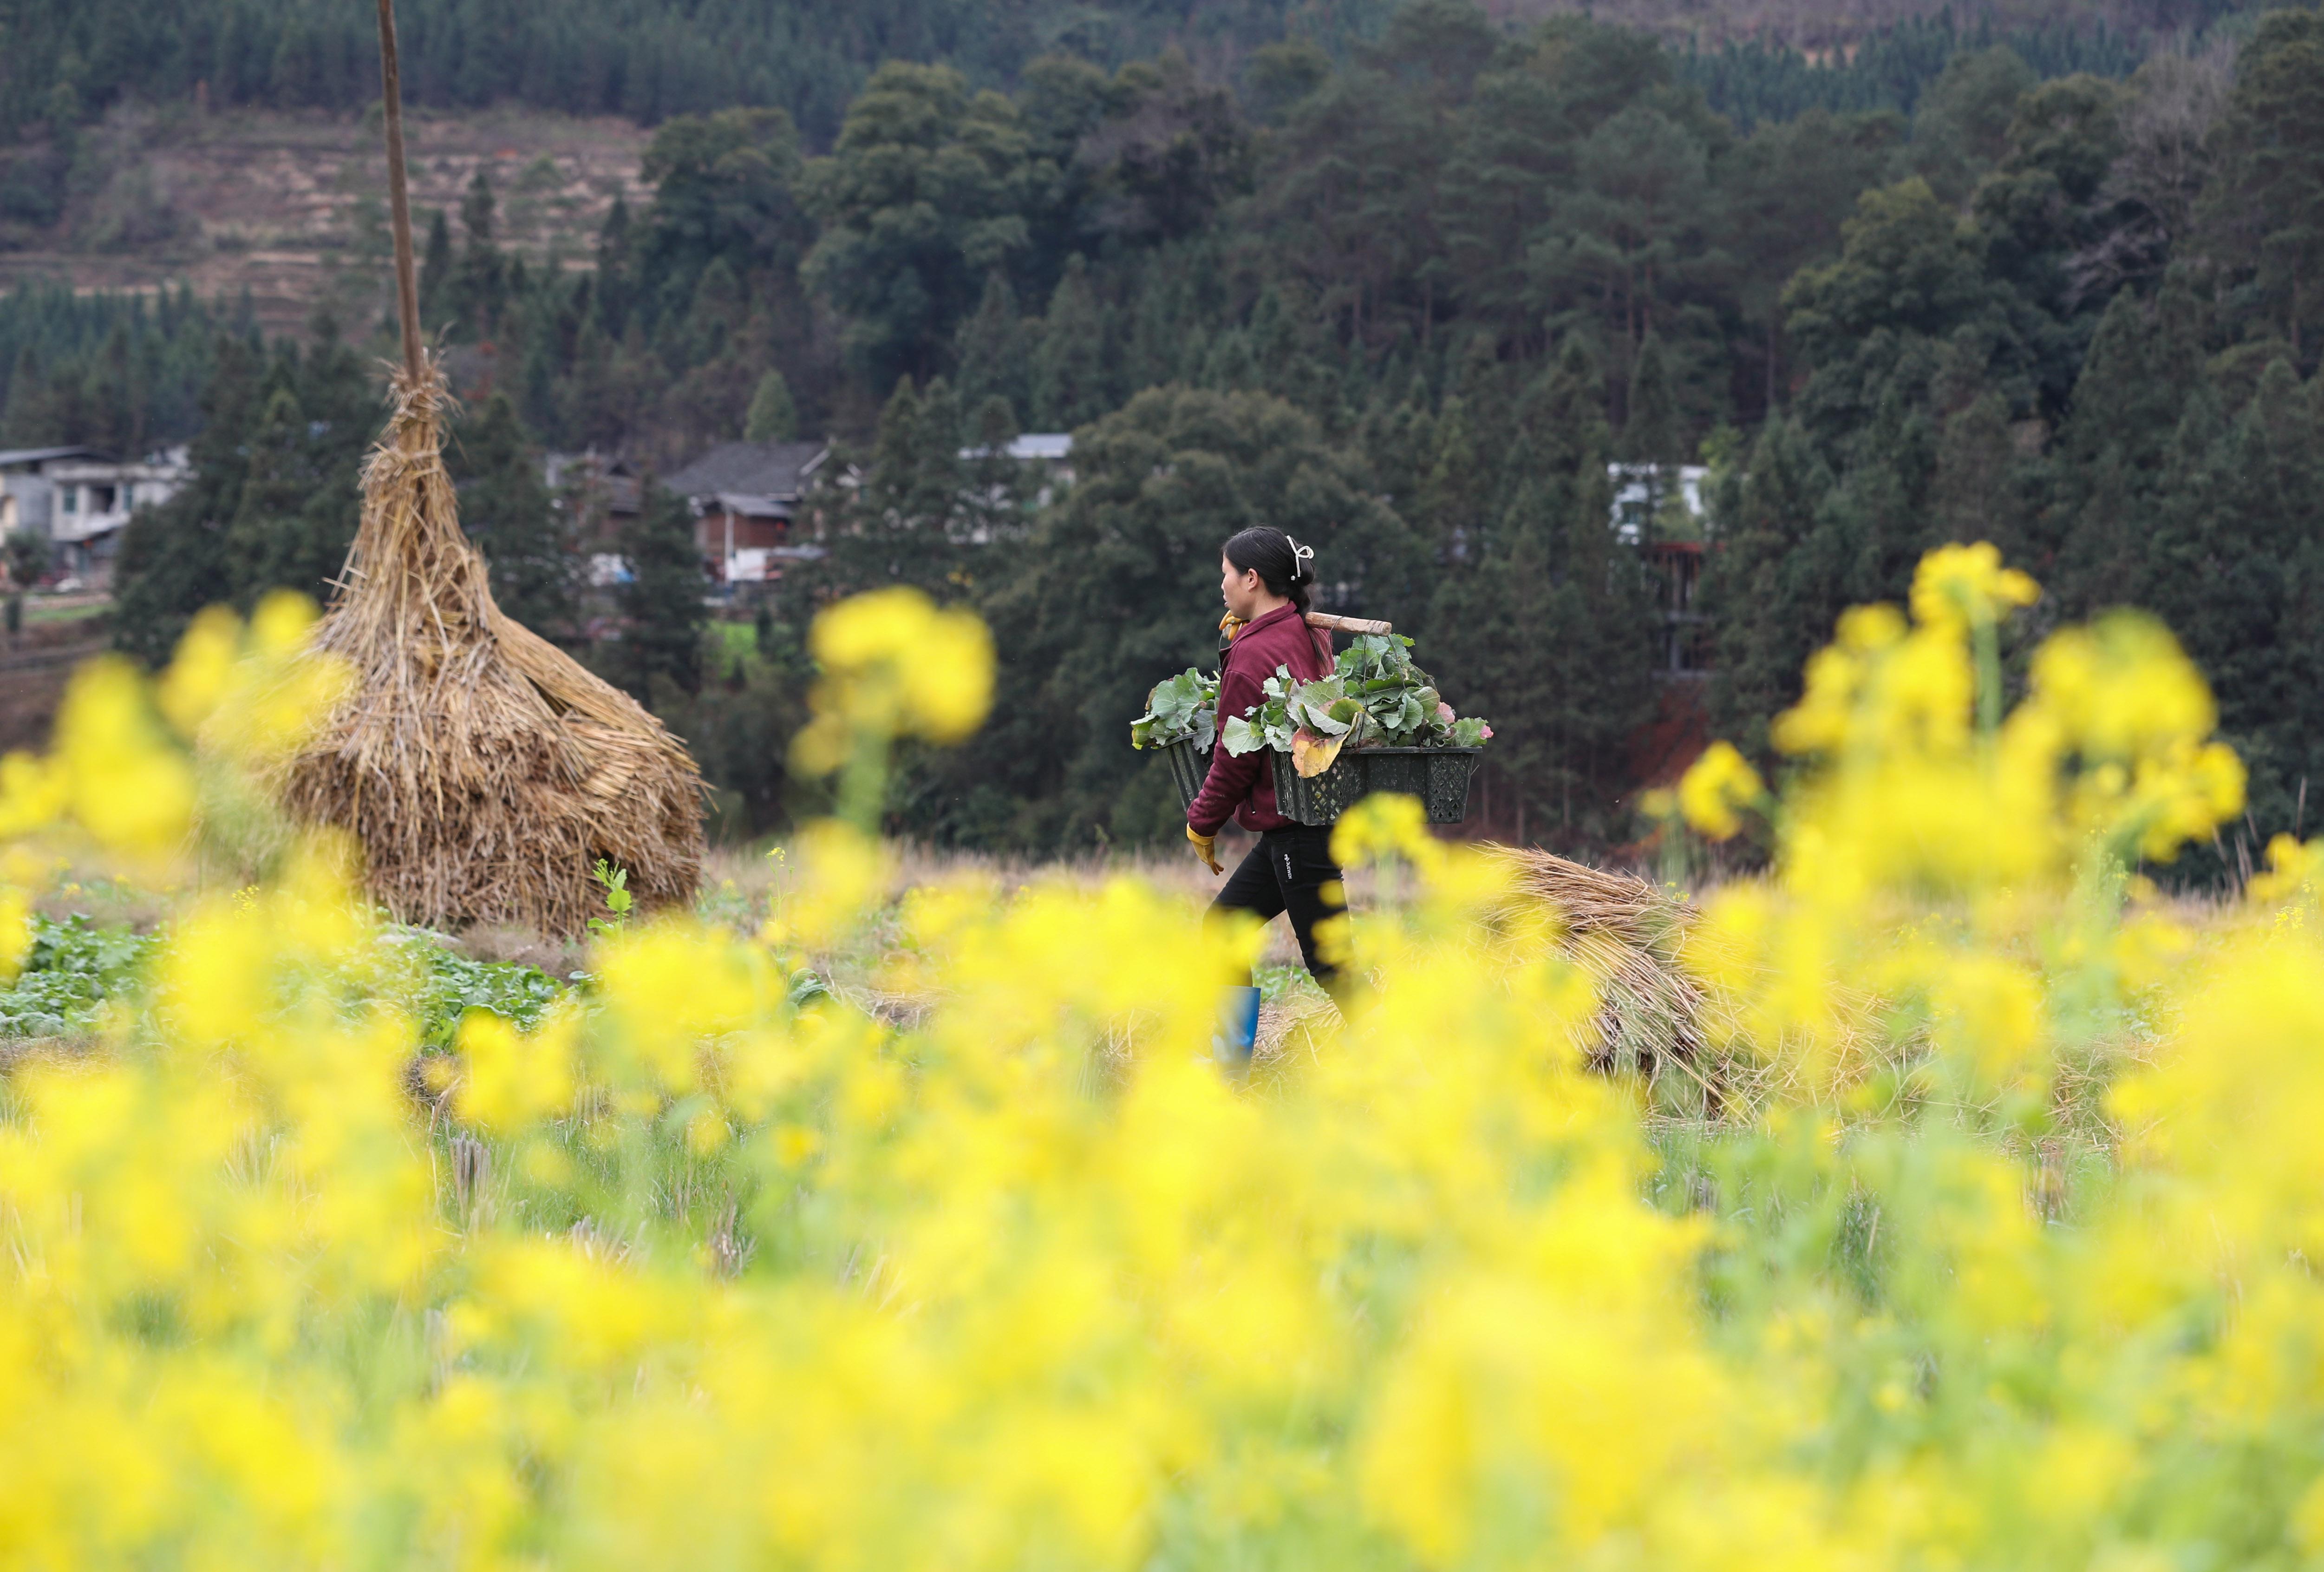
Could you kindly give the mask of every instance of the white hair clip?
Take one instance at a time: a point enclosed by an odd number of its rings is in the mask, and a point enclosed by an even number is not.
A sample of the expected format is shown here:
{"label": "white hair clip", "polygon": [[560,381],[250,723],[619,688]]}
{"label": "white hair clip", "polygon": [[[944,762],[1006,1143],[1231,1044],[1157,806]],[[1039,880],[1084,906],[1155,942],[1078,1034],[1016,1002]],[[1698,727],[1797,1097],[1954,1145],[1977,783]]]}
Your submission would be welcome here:
{"label": "white hair clip", "polygon": [[1295,559],[1295,566],[1293,578],[1295,582],[1310,575],[1314,554],[1312,548],[1300,545],[1296,541],[1286,533],[1285,538]]}

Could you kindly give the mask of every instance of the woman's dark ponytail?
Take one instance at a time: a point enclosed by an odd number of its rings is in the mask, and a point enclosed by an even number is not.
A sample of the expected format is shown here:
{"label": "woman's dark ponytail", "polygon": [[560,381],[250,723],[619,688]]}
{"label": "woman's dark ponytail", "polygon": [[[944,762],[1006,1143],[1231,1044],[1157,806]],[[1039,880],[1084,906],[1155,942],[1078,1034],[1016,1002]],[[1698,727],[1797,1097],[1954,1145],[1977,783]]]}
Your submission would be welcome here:
{"label": "woman's dark ponytail", "polygon": [[1225,542],[1222,555],[1239,570],[1257,571],[1268,592],[1289,601],[1304,615],[1313,609],[1313,587],[1315,581],[1312,549],[1301,546],[1283,531],[1270,526],[1255,526],[1238,532]]}

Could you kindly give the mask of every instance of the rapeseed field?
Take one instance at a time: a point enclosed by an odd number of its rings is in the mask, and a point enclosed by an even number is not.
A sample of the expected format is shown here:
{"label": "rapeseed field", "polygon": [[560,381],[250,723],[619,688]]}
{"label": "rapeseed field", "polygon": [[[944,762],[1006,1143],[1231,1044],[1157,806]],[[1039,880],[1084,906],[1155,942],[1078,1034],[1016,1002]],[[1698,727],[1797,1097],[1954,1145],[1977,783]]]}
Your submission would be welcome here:
{"label": "rapeseed field", "polygon": [[[1415,803],[1375,799],[1342,821],[1337,849],[1377,892],[1345,936],[1369,982],[1303,1053],[1242,1079],[1209,1058],[1216,985],[1252,941],[1206,934],[1185,901],[1141,880],[937,878],[888,902],[892,850],[840,819],[802,834],[755,932],[681,915],[608,922],[578,983],[522,1018],[480,1009],[435,1032],[410,989],[409,944],[352,894],[345,849],[272,824],[264,781],[333,688],[289,602],[200,622],[158,686],[110,664],[77,680],[50,756],[0,765],[1,937],[18,965],[60,855],[184,893],[143,974],[78,1037],[20,1048],[0,1091],[0,1552],[9,1567],[1086,1568],[2296,1567],[2324,1551],[2324,952],[2316,849],[2287,842],[2235,905],[2187,905],[2153,878],[2242,805],[2202,680],[2162,627],[2126,615],[2051,636],[2008,697],[1997,630],[2037,590],[1985,548],[1947,548],[1923,562],[1909,606],[1851,612],[1775,733],[1793,769],[1775,791],[1737,753],[1714,749],[1665,808],[1709,837],[1757,837],[1767,871],[1706,891],[1686,954],[1719,1004],[1705,1076],[1748,1067],[1758,1095],[1686,1120],[1587,1063],[1592,985],[1557,948],[1553,911],[1506,900],[1506,865],[1427,836]],[[827,680],[798,761],[868,801],[893,741],[964,735],[988,704],[990,652],[976,627],[898,596],[838,607],[816,637]],[[809,957],[854,943],[910,1015],[861,1009],[813,981]]]}

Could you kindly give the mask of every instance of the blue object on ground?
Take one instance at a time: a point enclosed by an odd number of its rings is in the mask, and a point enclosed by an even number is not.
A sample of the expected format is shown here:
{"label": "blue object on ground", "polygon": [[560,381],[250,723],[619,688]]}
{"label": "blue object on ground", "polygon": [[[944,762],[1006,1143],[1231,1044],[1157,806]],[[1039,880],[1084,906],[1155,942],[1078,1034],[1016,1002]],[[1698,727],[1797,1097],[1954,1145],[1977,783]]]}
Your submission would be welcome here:
{"label": "blue object on ground", "polygon": [[1219,1029],[1213,1039],[1213,1055],[1222,1064],[1238,1069],[1247,1067],[1254,1051],[1262,992],[1257,987],[1243,986],[1222,989]]}

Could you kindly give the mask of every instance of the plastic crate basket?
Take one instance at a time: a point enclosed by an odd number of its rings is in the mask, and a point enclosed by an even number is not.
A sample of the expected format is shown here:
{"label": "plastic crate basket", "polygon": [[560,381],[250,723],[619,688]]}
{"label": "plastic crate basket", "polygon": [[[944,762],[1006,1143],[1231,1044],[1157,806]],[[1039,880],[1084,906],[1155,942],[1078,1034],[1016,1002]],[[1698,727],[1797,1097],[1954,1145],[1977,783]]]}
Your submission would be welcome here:
{"label": "plastic crate basket", "polygon": [[1452,824],[1465,820],[1470,789],[1480,748],[1381,747],[1343,750],[1331,766],[1313,778],[1299,778],[1288,753],[1269,752],[1278,810],[1297,823],[1317,826],[1332,825],[1349,808],[1370,794],[1391,791],[1421,799],[1430,823]]}
{"label": "plastic crate basket", "polygon": [[1207,773],[1210,761],[1209,751],[1198,749],[1191,739],[1183,739],[1159,749],[1182,800],[1182,806],[1190,806],[1200,791]]}

